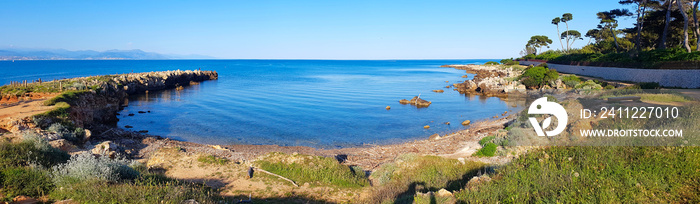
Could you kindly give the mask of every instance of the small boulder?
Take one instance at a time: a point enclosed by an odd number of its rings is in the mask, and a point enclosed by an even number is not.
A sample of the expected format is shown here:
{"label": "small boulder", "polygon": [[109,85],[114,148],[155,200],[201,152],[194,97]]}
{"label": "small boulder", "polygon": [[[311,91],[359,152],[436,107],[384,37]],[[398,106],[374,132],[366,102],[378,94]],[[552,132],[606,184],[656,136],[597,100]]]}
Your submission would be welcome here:
{"label": "small boulder", "polygon": [[133,128],[133,126],[127,125],[123,126],[126,128]]}
{"label": "small boulder", "polygon": [[409,100],[403,99],[399,101],[402,104],[410,104],[416,106],[420,108],[424,107],[428,107],[431,103],[432,102],[428,101],[422,99],[417,96],[416,96]]}
{"label": "small boulder", "polygon": [[449,191],[443,188],[444,189],[440,189],[437,193],[436,191],[435,196],[442,197],[450,197],[454,195]]}
{"label": "small boulder", "polygon": [[55,202],[54,204],[78,204],[80,203],[71,199],[66,199],[68,200],[63,200]]}
{"label": "small boulder", "polygon": [[427,129],[431,128],[430,127],[429,125],[426,125],[422,128]]}
{"label": "small boulder", "polygon": [[141,114],[146,113],[146,111],[139,111],[137,112]]}
{"label": "small boulder", "polygon": [[447,125],[450,125],[450,122],[446,122],[443,124]]}
{"label": "small boulder", "polygon": [[442,93],[445,91],[443,90],[431,90],[434,92],[438,93]]}
{"label": "small boulder", "polygon": [[38,203],[38,200],[35,199],[27,196],[19,195],[21,196],[17,196],[11,200],[14,201],[11,203],[16,204],[34,204]]}
{"label": "small boulder", "polygon": [[392,108],[390,106],[385,106],[387,107],[384,109],[389,110]]}
{"label": "small boulder", "polygon": [[465,126],[469,125],[471,122],[470,120],[466,120],[461,123],[461,124]]}
{"label": "small boulder", "polygon": [[58,139],[49,142],[50,145],[55,148],[66,152],[69,152],[77,148],[76,147],[76,146],[72,144],[68,141],[64,139]]}
{"label": "small boulder", "polygon": [[137,132],[141,133],[145,133],[143,134],[150,132],[147,130],[140,130]]}
{"label": "small boulder", "polygon": [[96,145],[95,146],[91,151],[91,153],[98,155],[105,155],[111,157],[109,158],[114,158],[115,155],[116,157],[116,151],[118,150],[118,146],[114,143],[111,141],[105,141],[101,143]]}
{"label": "small boulder", "polygon": [[129,114],[127,115],[129,116],[134,116],[136,114],[131,113]]}
{"label": "small boulder", "polygon": [[437,140],[441,139],[441,136],[438,134],[434,134],[428,137],[430,138],[428,139],[433,140]]}

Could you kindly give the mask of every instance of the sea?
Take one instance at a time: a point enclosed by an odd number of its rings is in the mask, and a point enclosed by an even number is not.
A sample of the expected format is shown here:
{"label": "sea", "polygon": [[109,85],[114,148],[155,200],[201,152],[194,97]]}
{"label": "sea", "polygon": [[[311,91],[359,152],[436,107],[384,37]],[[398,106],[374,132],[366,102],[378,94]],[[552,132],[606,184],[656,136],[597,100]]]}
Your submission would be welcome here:
{"label": "sea", "polygon": [[[181,90],[165,90],[130,96],[129,105],[120,112],[118,126],[131,126],[133,131],[146,130],[151,134],[178,140],[209,144],[265,144],[285,146],[309,146],[319,148],[338,148],[389,144],[428,138],[432,134],[443,135],[469,128],[460,124],[465,120],[478,121],[521,108],[496,97],[474,96],[464,95],[445,87],[474,77],[462,70],[439,67],[446,64],[482,64],[490,59],[470,59],[466,60],[64,60],[0,61],[0,84],[8,84],[12,81],[35,80],[40,78],[45,81],[56,79],[137,72],[176,70],[216,70],[219,74],[219,79],[188,86]],[[431,105],[425,108],[399,104],[400,99],[410,99],[415,96],[431,101]],[[431,90],[444,90],[443,94]]]}

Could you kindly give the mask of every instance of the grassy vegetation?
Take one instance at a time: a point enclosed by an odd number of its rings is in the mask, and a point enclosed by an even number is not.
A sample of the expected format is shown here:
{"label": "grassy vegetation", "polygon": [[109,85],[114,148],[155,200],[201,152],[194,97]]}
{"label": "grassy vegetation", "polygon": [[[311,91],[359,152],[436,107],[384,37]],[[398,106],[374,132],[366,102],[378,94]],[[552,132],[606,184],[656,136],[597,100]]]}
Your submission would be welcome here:
{"label": "grassy vegetation", "polygon": [[414,198],[415,192],[437,191],[442,188],[452,191],[460,189],[467,183],[470,178],[478,174],[485,166],[485,164],[477,162],[466,161],[462,163],[455,159],[448,159],[443,157],[433,156],[421,156],[414,154],[406,154],[398,157],[394,162],[384,164],[374,171],[370,177],[372,178],[374,187],[370,196],[366,202],[384,202],[411,203]]}
{"label": "grassy vegetation", "polygon": [[175,180],[163,176],[148,174],[140,177],[132,181],[118,183],[96,182],[84,182],[72,185],[70,188],[57,189],[51,192],[49,198],[53,200],[73,199],[79,203],[177,203],[181,203],[186,200],[193,199],[200,203],[219,203],[224,199],[219,196],[217,192],[201,184],[187,183]]}
{"label": "grassy vegetation", "polygon": [[475,156],[482,157],[490,157],[494,156],[497,149],[498,145],[495,144],[491,142],[488,142],[480,149],[474,154]]}
{"label": "grassy vegetation", "polygon": [[642,101],[659,102],[685,102],[696,101],[692,98],[673,90],[645,90],[635,89],[639,87],[633,87],[630,89],[624,89],[607,92],[600,96],[601,99],[606,99],[611,97],[632,96],[640,96]]}
{"label": "grassy vegetation", "polygon": [[78,91],[66,91],[55,97],[48,100],[44,101],[44,105],[49,106],[54,105],[58,103],[63,102],[67,103],[72,101],[76,99],[82,94],[86,93],[88,91],[82,90]]}
{"label": "grassy vegetation", "polygon": [[270,153],[254,163],[260,168],[290,179],[301,184],[305,183],[327,185],[331,185],[339,187],[352,188],[367,186],[369,182],[365,176],[365,172],[360,167],[351,167],[340,164],[335,159],[326,157],[303,155],[290,155],[282,153]]}
{"label": "grassy vegetation", "polygon": [[219,158],[212,155],[202,155],[198,157],[197,160],[198,161],[205,164],[209,164],[226,165],[229,161],[229,160],[225,158]]}
{"label": "grassy vegetation", "polygon": [[549,203],[573,201],[582,202],[607,203],[613,202],[630,203],[674,202],[681,203],[691,203],[700,202],[700,148],[696,147],[553,147],[527,154],[499,169],[491,183],[460,191],[456,195],[460,201],[472,203],[522,203],[545,202]]}

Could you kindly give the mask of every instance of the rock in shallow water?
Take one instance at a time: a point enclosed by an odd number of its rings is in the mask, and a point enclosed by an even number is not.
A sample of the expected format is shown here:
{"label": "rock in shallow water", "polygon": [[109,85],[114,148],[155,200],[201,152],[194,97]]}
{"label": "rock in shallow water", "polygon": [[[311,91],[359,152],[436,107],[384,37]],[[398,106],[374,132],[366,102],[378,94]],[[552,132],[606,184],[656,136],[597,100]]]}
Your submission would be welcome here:
{"label": "rock in shallow water", "polygon": [[432,102],[421,99],[417,95],[410,100],[403,99],[399,101],[399,103],[404,104],[408,104],[416,106],[420,108],[422,107],[426,107],[430,106]]}

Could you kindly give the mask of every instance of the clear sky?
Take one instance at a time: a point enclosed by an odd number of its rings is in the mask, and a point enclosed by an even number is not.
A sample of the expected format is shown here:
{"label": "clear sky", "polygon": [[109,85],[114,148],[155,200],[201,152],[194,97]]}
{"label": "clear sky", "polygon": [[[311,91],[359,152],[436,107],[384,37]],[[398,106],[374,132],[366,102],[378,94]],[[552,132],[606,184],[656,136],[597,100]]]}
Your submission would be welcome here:
{"label": "clear sky", "polygon": [[[524,1],[520,0],[480,1],[461,0],[451,1],[333,1],[308,1],[300,0],[266,1],[262,0],[216,1],[40,1],[27,0],[14,1],[0,0],[0,47],[82,50],[136,49],[167,54],[198,54],[230,59],[473,59],[517,57],[531,35],[548,35],[554,42],[551,47],[556,49],[561,47],[556,37],[556,27],[550,23],[551,19],[567,12],[572,13],[574,18],[569,24],[570,29],[576,29],[583,33],[597,25],[596,12],[618,8],[631,8],[617,4],[617,0],[570,1],[566,0]],[[631,27],[633,19],[622,20],[620,27]],[[586,42],[576,42],[578,48]],[[565,30],[562,23],[560,30]]]}

